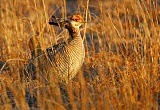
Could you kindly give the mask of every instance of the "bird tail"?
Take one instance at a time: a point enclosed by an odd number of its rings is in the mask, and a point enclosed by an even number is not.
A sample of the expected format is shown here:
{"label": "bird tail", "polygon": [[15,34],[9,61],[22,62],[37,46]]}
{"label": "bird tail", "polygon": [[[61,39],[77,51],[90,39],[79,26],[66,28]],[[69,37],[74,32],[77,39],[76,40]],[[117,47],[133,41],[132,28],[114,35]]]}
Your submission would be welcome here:
{"label": "bird tail", "polygon": [[30,39],[28,44],[31,52],[32,58],[35,58],[42,55],[43,53],[44,55],[44,51],[41,49],[40,42],[39,42],[37,37],[33,37]]}
{"label": "bird tail", "polygon": [[40,76],[39,75],[43,77],[44,79],[48,79],[45,77],[48,77],[48,74],[47,74],[50,70],[48,69],[52,67],[52,66],[45,53],[45,52],[41,47],[40,42],[39,42],[37,37],[32,37],[29,41],[29,43],[28,43],[31,53],[31,58],[32,56],[31,60],[31,64],[29,65],[31,65],[33,69],[32,68],[32,73],[36,75],[36,78]]}

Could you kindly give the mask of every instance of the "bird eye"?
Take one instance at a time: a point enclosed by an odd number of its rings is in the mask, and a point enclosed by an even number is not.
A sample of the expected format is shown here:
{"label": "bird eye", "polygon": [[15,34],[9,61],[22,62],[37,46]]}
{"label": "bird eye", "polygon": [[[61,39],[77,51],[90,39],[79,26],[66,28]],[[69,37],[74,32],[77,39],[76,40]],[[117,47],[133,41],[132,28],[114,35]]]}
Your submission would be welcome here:
{"label": "bird eye", "polygon": [[78,21],[78,19],[73,19],[76,21]]}

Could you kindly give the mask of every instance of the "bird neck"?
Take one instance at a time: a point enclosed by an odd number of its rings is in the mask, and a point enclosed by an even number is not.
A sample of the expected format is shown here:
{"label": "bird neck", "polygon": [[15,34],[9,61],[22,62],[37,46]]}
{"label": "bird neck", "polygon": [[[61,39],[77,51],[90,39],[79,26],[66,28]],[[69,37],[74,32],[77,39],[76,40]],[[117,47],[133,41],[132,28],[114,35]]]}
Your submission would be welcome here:
{"label": "bird neck", "polygon": [[69,33],[69,34],[71,37],[73,39],[77,37],[81,37],[79,27],[72,27],[68,29]]}

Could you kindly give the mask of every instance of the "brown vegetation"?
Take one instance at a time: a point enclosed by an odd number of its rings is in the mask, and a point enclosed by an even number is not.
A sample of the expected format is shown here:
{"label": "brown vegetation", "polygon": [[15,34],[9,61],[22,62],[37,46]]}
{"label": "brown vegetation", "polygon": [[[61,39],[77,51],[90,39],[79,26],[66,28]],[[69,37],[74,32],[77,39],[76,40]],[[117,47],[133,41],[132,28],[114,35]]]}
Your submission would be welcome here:
{"label": "brown vegetation", "polygon": [[[108,110],[121,109],[126,110],[149,109],[157,110],[160,105],[158,105],[160,98],[160,27],[160,5],[158,0],[117,0],[113,1],[109,0],[91,0],[87,2],[87,0],[67,0],[69,1],[62,0],[56,1],[58,0],[0,0],[0,6],[1,11],[0,22],[0,109],[9,109],[13,108],[26,109],[34,109],[38,108],[45,109],[69,109],[96,110],[94,109],[103,110]],[[82,68],[77,75],[69,85],[61,88],[53,83],[47,84],[40,80],[32,80],[30,76],[26,74],[28,61],[31,57],[28,44],[30,37],[37,36],[42,48],[44,49],[53,45],[66,39],[62,37],[67,33],[64,32],[60,34],[59,28],[51,26],[47,23],[52,15],[66,18],[75,13],[78,13],[82,15],[88,23],[82,28],[82,33],[86,51],[86,58]]]}

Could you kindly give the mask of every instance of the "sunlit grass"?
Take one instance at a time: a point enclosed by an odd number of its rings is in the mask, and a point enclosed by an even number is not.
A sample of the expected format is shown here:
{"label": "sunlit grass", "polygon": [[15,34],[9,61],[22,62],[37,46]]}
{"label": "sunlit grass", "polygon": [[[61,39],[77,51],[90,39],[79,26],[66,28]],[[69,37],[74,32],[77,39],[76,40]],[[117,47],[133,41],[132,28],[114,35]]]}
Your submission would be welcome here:
{"label": "sunlit grass", "polygon": [[[135,1],[126,0],[122,1],[121,0],[111,1],[89,1],[89,3],[80,1],[76,1],[72,2],[60,0],[59,2],[52,0],[21,0],[2,0],[0,4],[1,5],[0,46],[0,109],[9,109],[13,108],[26,109],[32,108],[51,109],[80,109],[84,110],[91,109],[105,110],[120,109],[128,110],[145,109],[158,109],[158,97],[160,97],[160,80],[159,82],[160,74],[160,20],[160,7],[157,0]],[[48,48],[61,41],[67,39],[63,36],[67,34],[64,31],[61,35],[58,27],[53,27],[48,24],[51,16],[54,15],[65,18],[70,17],[73,13],[78,13],[82,15],[88,23],[82,27],[82,31],[81,33],[83,37],[85,46],[86,54],[84,65],[73,80],[71,84],[60,89],[55,83],[45,84],[42,77],[38,80],[32,80],[29,75],[25,77],[28,61],[31,57],[31,53],[28,44],[30,38],[37,36],[41,44],[42,49]],[[30,95],[30,99],[26,99],[26,95]],[[46,79],[51,81],[54,79]],[[12,94],[14,98],[10,98]],[[8,92],[12,93],[9,96]],[[62,37],[61,39],[56,36]]]}

